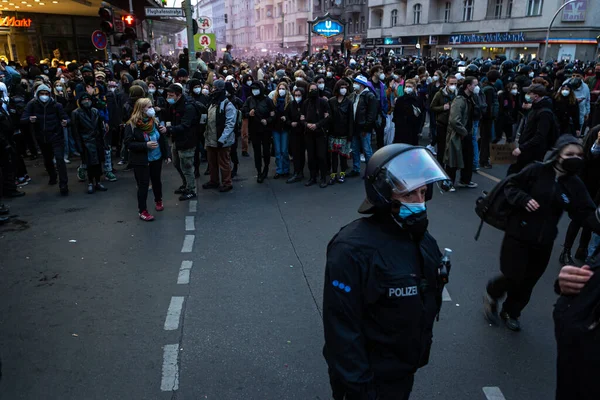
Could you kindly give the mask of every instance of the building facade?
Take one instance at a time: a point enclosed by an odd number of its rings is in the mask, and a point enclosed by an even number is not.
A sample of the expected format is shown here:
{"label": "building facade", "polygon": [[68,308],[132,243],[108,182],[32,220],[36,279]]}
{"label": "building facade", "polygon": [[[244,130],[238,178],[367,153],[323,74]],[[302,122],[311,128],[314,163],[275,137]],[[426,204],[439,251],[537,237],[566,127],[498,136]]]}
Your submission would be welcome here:
{"label": "building facade", "polygon": [[[546,30],[558,8],[564,4],[563,0],[369,0],[369,28],[364,47],[394,49],[397,54],[432,56],[448,54],[454,57],[492,57],[505,54],[508,58],[543,58]],[[580,0],[567,6],[557,17],[552,26],[546,58],[593,60],[597,58],[598,46],[596,38],[600,33],[600,0]]]}
{"label": "building facade", "polygon": [[[315,6],[314,17],[322,16],[327,13],[345,23],[346,35],[346,40],[350,40],[353,45],[361,45],[367,37],[367,32],[369,9],[367,0],[323,0],[319,1],[315,1]],[[336,37],[327,39],[326,43],[327,49],[339,49],[343,38],[341,35]],[[315,43],[323,42],[323,38],[317,38]],[[313,36],[313,45],[315,40]]]}
{"label": "building facade", "polygon": [[252,53],[252,49],[255,45],[256,39],[255,15],[254,6],[254,0],[225,0],[225,9],[228,16],[228,21],[226,24],[226,35],[229,44],[233,46],[233,57],[244,57],[248,55],[248,51]]}
{"label": "building facade", "polygon": [[[226,7],[225,0],[198,0],[194,8],[194,14],[195,18],[203,17],[209,17],[212,21],[213,25],[211,29],[207,30],[206,33],[214,33],[217,44],[217,57],[221,56],[227,43],[228,38],[227,33],[227,27],[225,21]],[[228,20],[232,17],[228,16]]]}

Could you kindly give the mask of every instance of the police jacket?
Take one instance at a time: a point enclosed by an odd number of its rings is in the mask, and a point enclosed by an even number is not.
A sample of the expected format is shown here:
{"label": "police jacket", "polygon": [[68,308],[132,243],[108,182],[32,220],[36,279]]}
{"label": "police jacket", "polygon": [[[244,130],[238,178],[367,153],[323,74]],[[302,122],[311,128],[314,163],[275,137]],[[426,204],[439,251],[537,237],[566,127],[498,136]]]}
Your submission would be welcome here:
{"label": "police jacket", "polygon": [[441,254],[434,238],[427,233],[418,241],[398,225],[388,213],[359,219],[342,228],[328,245],[323,302],[323,314],[325,338],[324,355],[333,378],[344,383],[347,398],[360,399],[362,393],[376,381],[398,380],[415,373],[417,369],[428,363],[434,320],[441,307],[441,298],[437,286],[436,271],[440,264]]}

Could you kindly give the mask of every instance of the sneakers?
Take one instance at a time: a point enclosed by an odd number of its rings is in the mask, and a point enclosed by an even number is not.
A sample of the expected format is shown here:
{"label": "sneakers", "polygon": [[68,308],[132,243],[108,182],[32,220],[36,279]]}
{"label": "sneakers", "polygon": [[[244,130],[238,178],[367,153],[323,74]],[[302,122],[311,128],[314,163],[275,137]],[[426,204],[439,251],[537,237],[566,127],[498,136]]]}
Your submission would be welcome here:
{"label": "sneakers", "polygon": [[324,188],[328,187],[328,183],[326,179],[324,178],[322,178],[320,182],[319,188],[320,186],[320,188]]}
{"label": "sneakers", "polygon": [[82,182],[86,180],[87,178],[87,173],[86,169],[85,169],[80,166],[77,170],[77,175],[78,181]]}
{"label": "sneakers", "polygon": [[505,323],[506,327],[511,330],[517,332],[521,330],[520,322],[519,322],[518,318],[514,318],[509,315],[507,311],[502,311],[500,315],[500,316]]}
{"label": "sneakers", "polygon": [[139,214],[139,218],[142,220],[147,221],[153,221],[155,217],[150,214],[149,214],[147,210],[146,210]]}
{"label": "sneakers", "polygon": [[89,185],[88,183],[88,187],[87,192],[89,194],[93,194],[95,193],[95,189],[94,185],[90,183]]}
{"label": "sneakers", "polygon": [[64,162],[67,164],[70,164],[71,162],[68,158],[64,158]]}
{"label": "sneakers", "polygon": [[124,165],[128,163],[122,159],[116,164],[119,165]]}
{"label": "sneakers", "polygon": [[95,188],[97,191],[106,192],[108,189],[101,184],[102,183],[97,183],[95,186]]}
{"label": "sneakers", "polygon": [[159,212],[164,210],[164,206],[162,201],[157,201],[155,204],[155,210]]}
{"label": "sneakers", "polygon": [[197,198],[197,197],[196,193],[192,191],[188,191],[181,195],[179,198],[180,201],[186,201],[192,199]]}
{"label": "sneakers", "polygon": [[8,192],[3,195],[7,198],[15,198],[25,196],[26,194],[27,193],[23,192],[17,190],[13,190],[13,191]]}
{"label": "sneakers", "polygon": [[304,178],[303,172],[299,174],[295,173],[285,182],[288,184],[290,184],[302,181]]}
{"label": "sneakers", "polygon": [[569,248],[563,248],[563,249],[559,257],[559,261],[561,265],[565,266],[566,265],[571,265],[571,266],[575,265],[575,262],[571,254],[571,249]]}
{"label": "sneakers", "polygon": [[329,185],[334,185],[336,181],[336,175],[337,174],[333,173],[331,175],[330,173],[330,178],[328,184]]}
{"label": "sneakers", "polygon": [[466,183],[459,182],[457,185],[459,188],[477,188],[478,186],[478,184],[474,182],[470,181],[472,182]]}
{"label": "sneakers", "polygon": [[106,180],[110,182],[114,182],[117,181],[117,178],[113,172],[106,172],[105,177]]}
{"label": "sneakers", "polygon": [[345,182],[345,175],[347,175],[343,172],[340,172],[340,173],[337,179],[337,182],[341,184]]}
{"label": "sneakers", "polygon": [[430,144],[426,146],[426,149],[430,151],[434,156],[438,154],[437,153],[435,147]]}
{"label": "sneakers", "polygon": [[499,322],[498,313],[498,302],[494,299],[486,292],[483,297],[484,314],[487,321],[491,324],[497,326]]}
{"label": "sneakers", "polygon": [[15,184],[20,187],[22,187],[28,185],[29,182],[24,178],[26,177],[20,177],[15,180]]}
{"label": "sneakers", "polygon": [[310,178],[305,184],[306,187],[308,187],[312,186],[317,183],[317,182],[316,178]]}
{"label": "sneakers", "polygon": [[181,194],[185,193],[186,189],[186,186],[185,185],[181,185],[179,188],[174,191],[174,194]]}
{"label": "sneakers", "polygon": [[441,183],[441,189],[446,192],[455,192],[456,190],[454,186],[449,179]]}
{"label": "sneakers", "polygon": [[362,154],[361,153],[360,158],[361,163],[365,163],[366,161],[364,154]]}

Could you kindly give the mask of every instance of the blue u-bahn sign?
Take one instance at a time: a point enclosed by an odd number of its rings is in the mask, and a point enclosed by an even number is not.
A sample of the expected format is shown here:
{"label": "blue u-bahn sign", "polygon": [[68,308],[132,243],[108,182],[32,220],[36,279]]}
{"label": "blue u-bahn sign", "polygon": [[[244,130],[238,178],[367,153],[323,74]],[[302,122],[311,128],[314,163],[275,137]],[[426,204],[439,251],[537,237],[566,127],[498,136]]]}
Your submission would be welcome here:
{"label": "blue u-bahn sign", "polygon": [[328,13],[324,16],[316,19],[312,22],[312,30],[314,33],[328,38],[331,37],[344,34],[344,24],[340,21],[334,18],[331,18]]}

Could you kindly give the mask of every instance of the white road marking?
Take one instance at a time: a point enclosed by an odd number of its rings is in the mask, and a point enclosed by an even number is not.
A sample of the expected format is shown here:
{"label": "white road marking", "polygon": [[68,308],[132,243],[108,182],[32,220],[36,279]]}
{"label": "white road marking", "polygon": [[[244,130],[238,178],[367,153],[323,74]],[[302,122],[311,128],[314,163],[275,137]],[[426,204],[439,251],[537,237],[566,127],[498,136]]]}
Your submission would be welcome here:
{"label": "white road marking", "polygon": [[178,329],[181,313],[184,301],[184,297],[178,296],[173,296],[171,300],[167,313],[166,319],[164,325],[164,330],[174,330]]}
{"label": "white road marking", "polygon": [[189,212],[191,213],[193,213],[197,212],[197,200],[190,200],[189,205]]}
{"label": "white road marking", "polygon": [[184,241],[181,252],[184,253],[188,253],[192,252],[193,247],[195,238],[195,235],[185,235]]}
{"label": "white road marking", "polygon": [[193,265],[193,261],[182,261],[181,266],[179,272],[177,284],[188,284],[190,280],[190,271]]}
{"label": "white road marking", "polygon": [[195,231],[195,217],[193,216],[186,216],[185,221],[185,230],[188,231]]}
{"label": "white road marking", "polygon": [[442,295],[442,300],[445,301],[449,302],[452,301],[452,300],[448,291],[446,287],[444,287]]}
{"label": "white road marking", "polygon": [[179,389],[178,368],[178,364],[179,344],[171,344],[163,346],[163,363],[162,370],[161,391],[175,391]]}
{"label": "white road marking", "polygon": [[495,182],[499,182],[502,180],[496,177],[486,173],[480,170],[480,171],[477,172],[478,174],[487,178]]}
{"label": "white road marking", "polygon": [[483,387],[483,391],[487,399],[488,400],[506,400],[506,399],[499,388],[497,387]]}

